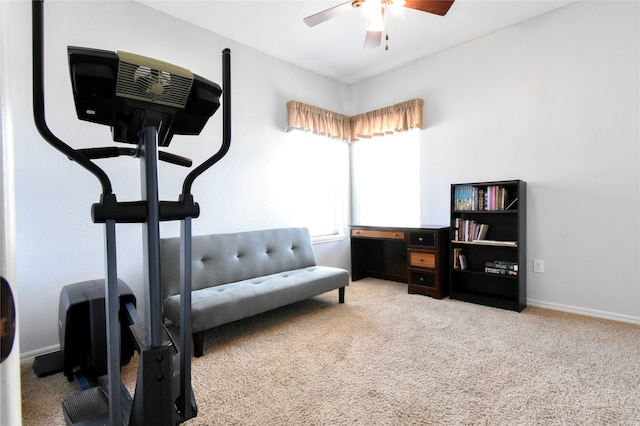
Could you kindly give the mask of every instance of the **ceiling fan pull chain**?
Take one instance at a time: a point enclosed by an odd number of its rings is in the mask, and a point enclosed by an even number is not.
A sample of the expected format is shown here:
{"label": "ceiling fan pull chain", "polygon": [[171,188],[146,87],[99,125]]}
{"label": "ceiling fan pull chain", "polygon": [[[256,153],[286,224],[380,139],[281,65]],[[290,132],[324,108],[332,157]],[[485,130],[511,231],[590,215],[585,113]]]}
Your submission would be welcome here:
{"label": "ceiling fan pull chain", "polygon": [[388,15],[386,12],[386,3],[385,1],[385,6],[383,9],[383,14],[385,33],[385,51],[388,51],[389,47],[388,40],[389,42],[388,22]]}

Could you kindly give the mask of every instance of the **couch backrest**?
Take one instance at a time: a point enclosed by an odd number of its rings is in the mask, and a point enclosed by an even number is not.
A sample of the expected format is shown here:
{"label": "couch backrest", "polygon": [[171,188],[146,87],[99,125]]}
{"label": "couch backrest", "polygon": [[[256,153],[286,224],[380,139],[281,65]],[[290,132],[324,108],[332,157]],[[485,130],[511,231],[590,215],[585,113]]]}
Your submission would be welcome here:
{"label": "couch backrest", "polygon": [[[204,288],[315,265],[315,259],[308,228],[280,228],[278,229],[262,230],[234,233],[192,236],[192,290]],[[161,263],[161,282],[164,298],[180,293],[180,238],[161,239],[160,247]]]}

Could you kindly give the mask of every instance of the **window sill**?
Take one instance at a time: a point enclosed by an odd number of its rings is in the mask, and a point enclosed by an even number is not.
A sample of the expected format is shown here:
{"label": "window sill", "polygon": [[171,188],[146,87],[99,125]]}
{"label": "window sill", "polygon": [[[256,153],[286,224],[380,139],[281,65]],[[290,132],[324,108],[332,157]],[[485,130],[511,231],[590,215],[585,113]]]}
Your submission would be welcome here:
{"label": "window sill", "polygon": [[312,239],[312,244],[320,244],[332,242],[342,241],[345,237],[343,233],[339,233],[341,234],[324,235],[320,236],[312,236],[311,241]]}

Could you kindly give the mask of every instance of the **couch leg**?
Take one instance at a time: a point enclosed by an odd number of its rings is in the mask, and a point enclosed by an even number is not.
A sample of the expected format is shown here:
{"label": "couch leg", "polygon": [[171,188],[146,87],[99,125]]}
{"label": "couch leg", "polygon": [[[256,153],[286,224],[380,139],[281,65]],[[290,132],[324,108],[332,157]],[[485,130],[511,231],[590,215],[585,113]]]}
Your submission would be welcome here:
{"label": "couch leg", "polygon": [[193,333],[192,338],[193,336],[194,356],[197,357],[201,357],[203,354],[203,341],[204,333],[202,330],[201,332]]}
{"label": "couch leg", "polygon": [[345,287],[341,287],[340,289],[339,287],[339,303],[344,303],[345,297]]}

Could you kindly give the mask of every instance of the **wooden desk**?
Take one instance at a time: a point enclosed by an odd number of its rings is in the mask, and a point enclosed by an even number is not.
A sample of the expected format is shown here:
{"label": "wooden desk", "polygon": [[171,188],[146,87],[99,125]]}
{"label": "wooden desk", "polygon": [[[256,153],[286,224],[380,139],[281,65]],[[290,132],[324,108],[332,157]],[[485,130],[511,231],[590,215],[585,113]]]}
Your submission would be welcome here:
{"label": "wooden desk", "polygon": [[408,292],[426,295],[437,298],[447,297],[449,290],[448,286],[449,258],[448,252],[449,236],[449,227],[425,225],[417,228],[360,226],[351,226],[351,266],[352,282],[367,277],[372,277],[408,283]]}

